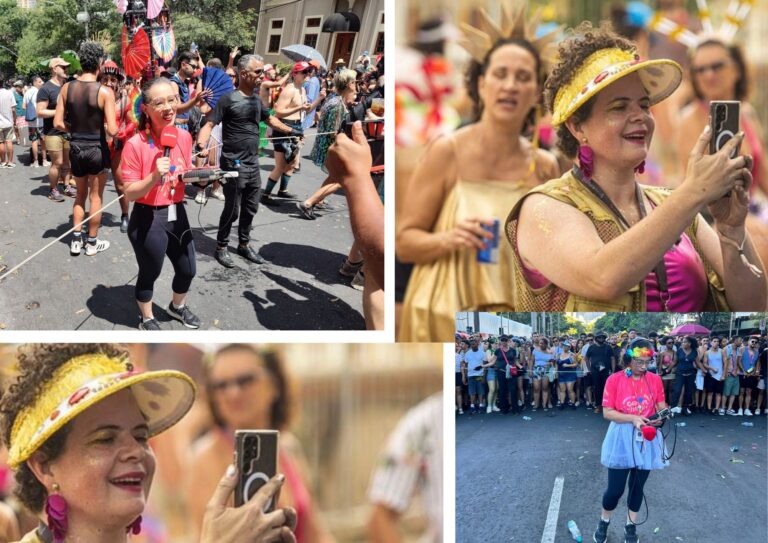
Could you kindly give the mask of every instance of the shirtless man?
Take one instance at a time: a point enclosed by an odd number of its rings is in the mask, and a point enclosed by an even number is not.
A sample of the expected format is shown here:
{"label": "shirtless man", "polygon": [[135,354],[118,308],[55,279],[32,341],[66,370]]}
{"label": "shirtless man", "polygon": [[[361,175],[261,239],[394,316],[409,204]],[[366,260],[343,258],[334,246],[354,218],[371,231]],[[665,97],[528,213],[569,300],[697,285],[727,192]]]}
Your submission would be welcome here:
{"label": "shirtless man", "polygon": [[[291,71],[293,78],[292,82],[286,84],[274,106],[276,117],[286,125],[301,132],[304,115],[318,107],[327,94],[322,90],[314,102],[309,104],[303,84],[312,67],[306,62],[301,61],[296,63]],[[270,205],[274,203],[271,197],[271,193],[279,181],[281,186],[277,193],[277,197],[284,198],[291,198],[295,196],[287,191],[288,183],[299,158],[296,139],[279,139],[274,141],[275,161],[275,167],[269,175],[267,185],[261,198],[261,204]],[[273,137],[278,138],[286,135],[273,129]]]}

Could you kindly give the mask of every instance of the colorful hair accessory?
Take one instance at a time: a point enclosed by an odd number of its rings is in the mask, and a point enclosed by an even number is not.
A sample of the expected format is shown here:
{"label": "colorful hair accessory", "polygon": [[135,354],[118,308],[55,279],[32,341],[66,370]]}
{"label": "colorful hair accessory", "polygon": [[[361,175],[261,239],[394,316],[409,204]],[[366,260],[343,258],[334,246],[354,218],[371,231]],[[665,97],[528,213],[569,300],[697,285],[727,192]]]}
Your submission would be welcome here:
{"label": "colorful hair accessory", "polygon": [[195,385],[191,378],[183,373],[172,370],[137,372],[126,359],[113,358],[101,353],[94,353],[74,357],[58,368],[31,404],[18,413],[12,428],[7,464],[14,469],[29,458],[37,449],[66,424],[90,407],[109,396],[126,388],[130,389],[142,413],[146,417],[150,436],[156,435],[172,426],[182,418],[192,405],[195,395]]}
{"label": "colorful hair accessory", "polygon": [[632,349],[627,349],[626,353],[629,357],[634,358],[651,358],[656,354],[654,350],[648,347],[636,347]]}

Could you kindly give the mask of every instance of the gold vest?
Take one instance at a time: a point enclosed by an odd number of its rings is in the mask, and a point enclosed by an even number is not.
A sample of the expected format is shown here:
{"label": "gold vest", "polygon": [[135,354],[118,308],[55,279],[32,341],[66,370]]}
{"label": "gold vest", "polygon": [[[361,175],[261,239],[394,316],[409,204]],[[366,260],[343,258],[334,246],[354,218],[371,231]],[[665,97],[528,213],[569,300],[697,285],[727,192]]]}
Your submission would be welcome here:
{"label": "gold vest", "polygon": [[[517,302],[516,311],[565,311],[569,312],[592,311],[619,312],[646,312],[646,294],[644,280],[617,299],[607,301],[593,300],[570,293],[551,283],[539,289],[531,288],[522,272],[523,266],[517,247],[517,224],[521,207],[528,195],[540,193],[577,208],[589,217],[602,241],[606,244],[620,235],[626,230],[605,205],[582,183],[569,171],[561,177],[533,189],[514,206],[506,221],[505,228],[507,238],[513,249],[515,264],[513,271],[514,297]],[[685,231],[704,264],[709,288],[704,311],[728,311],[723,282],[704,256],[696,236],[698,215]],[[668,189],[640,185],[644,193],[655,206],[659,205],[671,194]]]}

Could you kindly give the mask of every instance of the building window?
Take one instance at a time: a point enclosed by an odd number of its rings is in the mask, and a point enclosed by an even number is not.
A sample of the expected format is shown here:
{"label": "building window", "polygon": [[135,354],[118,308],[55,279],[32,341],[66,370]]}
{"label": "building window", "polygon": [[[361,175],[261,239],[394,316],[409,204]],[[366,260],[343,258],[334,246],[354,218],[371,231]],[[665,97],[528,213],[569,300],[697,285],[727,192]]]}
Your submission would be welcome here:
{"label": "building window", "polygon": [[271,19],[269,26],[268,39],[267,54],[279,54],[281,45],[282,33],[284,23],[284,19]]}
{"label": "building window", "polygon": [[373,54],[376,55],[384,53],[385,40],[384,36],[384,32],[379,32],[373,50]]}
{"label": "building window", "polygon": [[319,16],[311,16],[309,17],[305,17],[304,21],[303,36],[303,44],[316,49],[319,40],[323,17]]}

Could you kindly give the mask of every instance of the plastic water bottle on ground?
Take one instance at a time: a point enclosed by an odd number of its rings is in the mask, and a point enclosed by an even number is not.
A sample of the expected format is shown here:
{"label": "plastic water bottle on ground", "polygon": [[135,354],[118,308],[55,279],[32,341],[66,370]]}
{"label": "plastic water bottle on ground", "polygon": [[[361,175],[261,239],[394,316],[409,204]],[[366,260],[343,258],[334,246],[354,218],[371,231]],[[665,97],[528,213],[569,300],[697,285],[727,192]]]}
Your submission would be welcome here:
{"label": "plastic water bottle on ground", "polygon": [[523,420],[528,421],[532,420],[532,418],[527,416],[522,416]]}
{"label": "plastic water bottle on ground", "polygon": [[680,427],[685,427],[686,425],[686,423],[684,422],[678,422],[680,423],[676,423],[675,426]]}
{"label": "plastic water bottle on ground", "polygon": [[749,422],[744,422],[740,425],[747,427],[753,427],[754,425],[753,423]]}
{"label": "plastic water bottle on ground", "polygon": [[574,520],[568,520],[567,526],[574,540],[580,543],[582,542],[582,537],[578,527]]}

